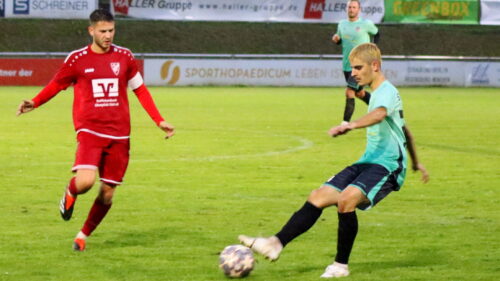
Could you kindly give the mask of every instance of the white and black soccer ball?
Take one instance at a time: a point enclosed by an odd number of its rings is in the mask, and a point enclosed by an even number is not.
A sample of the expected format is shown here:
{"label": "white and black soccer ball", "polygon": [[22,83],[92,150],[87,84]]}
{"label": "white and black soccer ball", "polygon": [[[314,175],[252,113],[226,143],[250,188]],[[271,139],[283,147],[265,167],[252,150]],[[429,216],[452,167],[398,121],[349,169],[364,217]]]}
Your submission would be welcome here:
{"label": "white and black soccer ball", "polygon": [[228,245],[221,253],[219,259],[219,266],[226,276],[234,278],[238,278],[248,276],[251,271],[253,270],[255,261],[251,249],[242,245]]}

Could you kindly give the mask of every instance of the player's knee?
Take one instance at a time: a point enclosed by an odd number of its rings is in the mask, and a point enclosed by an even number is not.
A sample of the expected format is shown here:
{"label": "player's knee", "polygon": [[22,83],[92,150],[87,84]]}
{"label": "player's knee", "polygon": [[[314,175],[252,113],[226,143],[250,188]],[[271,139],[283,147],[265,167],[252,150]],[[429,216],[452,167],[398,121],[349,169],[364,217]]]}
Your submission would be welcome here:
{"label": "player's knee", "polygon": [[345,94],[346,98],[355,98],[356,94],[354,90],[350,88],[346,88]]}
{"label": "player's knee", "polygon": [[336,203],[334,194],[332,194],[332,188],[324,185],[319,188],[312,191],[309,196],[307,200],[310,203],[319,208],[325,208],[330,206]]}
{"label": "player's knee", "polygon": [[102,204],[107,205],[111,204],[112,203],[112,199],[114,195],[116,185],[110,185],[102,182],[101,189],[97,198]]}
{"label": "player's knee", "polygon": [[105,205],[110,205],[112,202],[113,196],[113,192],[109,192],[110,191],[106,192],[101,192],[98,196],[97,198],[100,202],[101,203]]}
{"label": "player's knee", "polygon": [[104,205],[111,205],[112,203],[112,196],[110,197],[106,197],[107,196],[103,197],[100,197],[98,198],[100,202]]}
{"label": "player's knee", "polygon": [[94,186],[95,179],[91,178],[77,178],[76,181],[76,186],[79,192],[79,194],[81,194],[85,193],[92,188],[93,184]]}
{"label": "player's knee", "polygon": [[355,96],[358,98],[363,98],[365,96],[365,92],[364,90],[360,90],[360,91],[355,92]]}
{"label": "player's knee", "polygon": [[319,188],[312,191],[311,192],[307,200],[307,201],[316,206],[320,205],[321,201],[321,197],[320,192],[321,194],[320,188]]}
{"label": "player's knee", "polygon": [[342,192],[340,196],[338,202],[338,211],[341,213],[354,211],[359,202],[359,198],[356,194],[350,193],[346,193]]}
{"label": "player's knee", "polygon": [[77,190],[78,188],[79,194],[80,194],[84,193],[91,189],[95,182],[96,176],[96,171],[94,170],[84,169],[82,170],[78,170],[76,173],[76,180],[75,182]]}

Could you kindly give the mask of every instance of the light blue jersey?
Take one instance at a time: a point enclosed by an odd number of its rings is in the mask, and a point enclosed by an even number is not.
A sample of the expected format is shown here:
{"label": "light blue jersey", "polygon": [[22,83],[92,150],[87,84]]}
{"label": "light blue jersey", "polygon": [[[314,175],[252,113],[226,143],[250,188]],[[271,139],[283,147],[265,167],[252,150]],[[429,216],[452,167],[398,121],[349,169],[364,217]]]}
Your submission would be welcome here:
{"label": "light blue jersey", "polygon": [[365,152],[361,158],[355,163],[369,163],[382,165],[397,177],[397,181],[400,187],[402,185],[405,177],[407,164],[406,139],[403,130],[405,123],[403,116],[403,106],[401,98],[397,90],[389,81],[385,80],[371,95],[368,110],[370,112],[380,107],[384,107],[387,111],[387,115],[382,122],[372,125],[367,128],[367,144]]}
{"label": "light blue jersey", "polygon": [[374,35],[378,33],[378,29],[371,20],[367,20],[360,18],[353,22],[346,20],[341,20],[338,25],[336,34],[340,37],[342,41],[343,67],[343,71],[352,71],[350,63],[348,59],[349,55],[353,48],[361,44],[370,42],[370,35]]}

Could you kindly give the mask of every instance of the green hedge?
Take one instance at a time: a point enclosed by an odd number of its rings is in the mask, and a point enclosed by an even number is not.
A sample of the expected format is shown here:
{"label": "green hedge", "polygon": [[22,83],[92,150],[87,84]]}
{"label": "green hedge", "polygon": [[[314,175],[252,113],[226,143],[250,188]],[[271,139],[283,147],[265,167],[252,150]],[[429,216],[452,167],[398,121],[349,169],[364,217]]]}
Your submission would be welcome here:
{"label": "green hedge", "polygon": [[[130,48],[136,53],[146,52],[161,53],[205,53],[209,54],[226,53],[269,54],[340,54],[340,47],[333,44],[330,39],[336,28],[336,24],[261,23],[235,22],[189,22],[124,20],[118,19],[117,24],[117,34],[114,43]],[[440,55],[463,56],[491,56],[500,57],[500,26],[449,25],[415,24],[391,25],[379,25],[381,36],[380,47],[385,55]],[[86,30],[88,22],[83,20],[0,19],[0,51],[57,51],[68,52],[91,42]]]}

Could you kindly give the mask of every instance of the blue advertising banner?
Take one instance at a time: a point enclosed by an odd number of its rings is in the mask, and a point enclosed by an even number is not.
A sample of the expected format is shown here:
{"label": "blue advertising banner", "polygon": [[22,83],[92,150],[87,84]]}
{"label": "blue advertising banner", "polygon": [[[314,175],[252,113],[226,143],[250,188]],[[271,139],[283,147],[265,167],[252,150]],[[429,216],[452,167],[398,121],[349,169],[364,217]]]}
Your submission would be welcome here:
{"label": "blue advertising banner", "polygon": [[5,0],[0,0],[0,17],[4,17],[5,15]]}
{"label": "blue advertising banner", "polygon": [[9,18],[45,18],[82,19],[88,18],[89,14],[98,7],[98,0],[0,0],[0,15]]}
{"label": "blue advertising banner", "polygon": [[16,15],[29,15],[30,5],[30,4],[29,0],[14,0],[13,7],[13,14]]}

